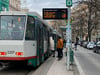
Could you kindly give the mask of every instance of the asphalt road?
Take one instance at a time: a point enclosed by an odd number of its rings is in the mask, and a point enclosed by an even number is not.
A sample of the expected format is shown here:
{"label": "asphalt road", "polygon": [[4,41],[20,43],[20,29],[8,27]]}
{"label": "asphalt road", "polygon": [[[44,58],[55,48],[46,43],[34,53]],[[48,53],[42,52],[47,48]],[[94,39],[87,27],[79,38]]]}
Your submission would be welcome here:
{"label": "asphalt road", "polygon": [[78,50],[76,51],[75,52],[75,56],[79,63],[85,75],[100,75],[100,54],[97,54],[92,51],[94,50],[89,50],[85,48],[78,46]]}

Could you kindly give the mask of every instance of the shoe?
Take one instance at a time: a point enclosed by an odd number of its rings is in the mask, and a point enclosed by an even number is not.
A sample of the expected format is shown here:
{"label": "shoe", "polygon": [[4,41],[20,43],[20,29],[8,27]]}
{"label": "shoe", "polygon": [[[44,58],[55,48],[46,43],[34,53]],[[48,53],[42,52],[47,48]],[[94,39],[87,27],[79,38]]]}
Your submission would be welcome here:
{"label": "shoe", "polygon": [[58,58],[58,61],[62,59],[60,58]]}
{"label": "shoe", "polygon": [[51,56],[54,57],[56,56]]}

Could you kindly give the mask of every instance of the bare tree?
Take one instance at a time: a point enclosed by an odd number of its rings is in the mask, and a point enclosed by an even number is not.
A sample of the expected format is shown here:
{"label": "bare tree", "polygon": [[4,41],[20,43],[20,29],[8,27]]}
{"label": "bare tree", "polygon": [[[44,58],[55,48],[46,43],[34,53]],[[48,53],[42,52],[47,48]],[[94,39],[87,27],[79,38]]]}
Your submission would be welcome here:
{"label": "bare tree", "polygon": [[[97,25],[99,21],[97,19],[98,16],[97,15],[98,12],[100,11],[99,5],[100,6],[100,1],[99,0],[87,0],[87,1],[86,0],[78,0],[76,3],[81,4],[84,3],[85,4],[88,5],[88,15],[87,16],[88,16],[88,39],[89,39],[89,41],[91,41],[91,34],[92,34],[92,30],[97,28]],[[92,16],[94,16],[95,19],[94,20]],[[81,18],[83,18],[81,14]],[[80,21],[82,23],[82,22]],[[84,10],[85,11],[85,10]],[[80,19],[81,20],[81,19]],[[82,19],[83,20],[83,19]],[[82,28],[81,29],[82,29]]]}

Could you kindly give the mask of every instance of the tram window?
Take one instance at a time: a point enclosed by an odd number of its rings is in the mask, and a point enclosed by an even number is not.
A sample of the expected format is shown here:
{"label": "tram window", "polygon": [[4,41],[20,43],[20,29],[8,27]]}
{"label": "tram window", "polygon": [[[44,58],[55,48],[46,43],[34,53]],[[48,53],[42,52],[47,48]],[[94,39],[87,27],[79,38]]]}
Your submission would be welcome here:
{"label": "tram window", "polygon": [[[26,17],[22,15],[23,16],[19,15],[14,15],[12,16],[0,16],[0,40],[23,40],[24,35],[24,31],[25,25]],[[20,18],[20,21],[18,21],[18,18]]]}
{"label": "tram window", "polygon": [[35,36],[34,37],[35,33],[35,25],[34,20],[35,22],[34,18],[29,16],[27,21],[27,25],[26,32],[25,40],[34,40]]}

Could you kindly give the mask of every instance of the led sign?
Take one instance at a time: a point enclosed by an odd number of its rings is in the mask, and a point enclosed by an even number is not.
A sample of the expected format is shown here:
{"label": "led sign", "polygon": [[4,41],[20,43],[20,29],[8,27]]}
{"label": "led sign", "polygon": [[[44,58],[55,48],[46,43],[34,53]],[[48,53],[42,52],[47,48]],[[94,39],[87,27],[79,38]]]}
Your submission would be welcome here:
{"label": "led sign", "polygon": [[67,19],[68,16],[67,15],[68,10],[65,8],[44,8],[43,11],[43,19],[61,19],[62,20]]}

